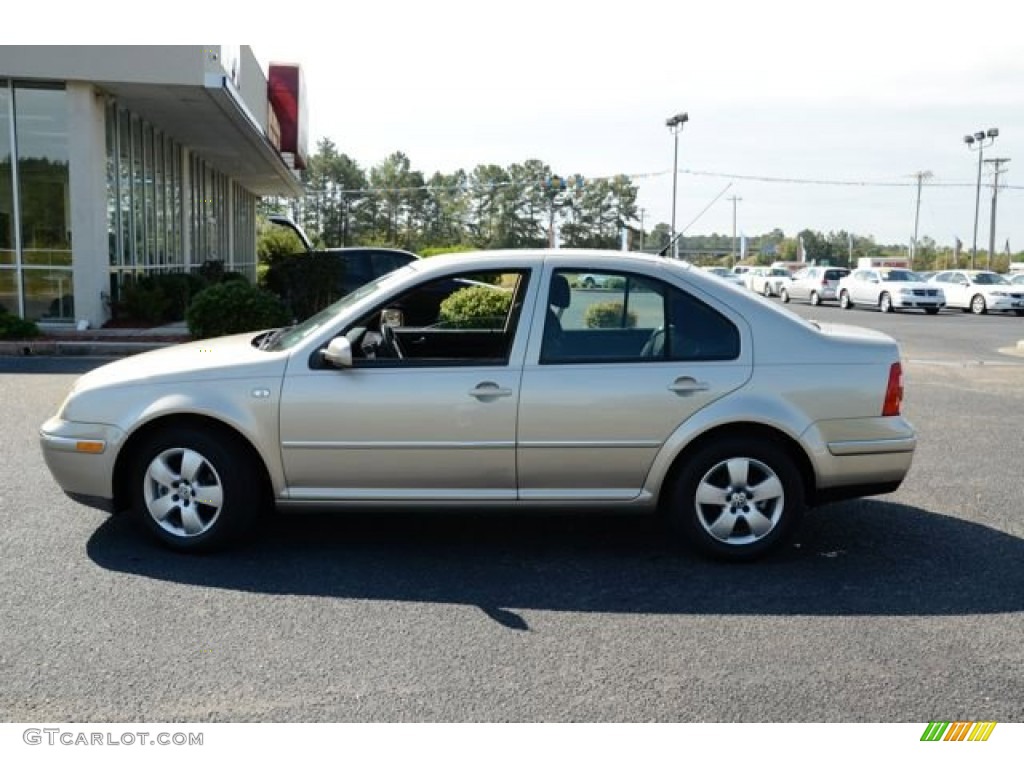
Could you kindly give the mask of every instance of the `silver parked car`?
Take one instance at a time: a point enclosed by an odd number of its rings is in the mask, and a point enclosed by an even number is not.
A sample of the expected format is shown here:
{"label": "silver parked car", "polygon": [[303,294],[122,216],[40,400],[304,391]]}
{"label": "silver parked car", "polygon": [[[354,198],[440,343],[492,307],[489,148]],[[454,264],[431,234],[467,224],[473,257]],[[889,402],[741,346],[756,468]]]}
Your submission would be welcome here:
{"label": "silver parked car", "polygon": [[[896,490],[910,467],[917,437],[901,414],[902,376],[898,346],[884,334],[845,326],[812,324],[700,270],[672,260],[609,252],[554,250],[459,254],[415,262],[362,287],[296,327],[193,342],[113,362],[82,376],[40,435],[43,454],[56,481],[73,499],[113,511],[129,510],[165,545],[188,551],[214,548],[241,536],[272,503],[285,512],[327,508],[411,508],[612,510],[663,513],[678,536],[713,556],[736,560],[755,558],[781,545],[793,531],[806,505]],[[611,288],[595,291],[580,288],[580,275],[596,275]]]}
{"label": "silver parked car", "polygon": [[792,299],[804,299],[813,305],[819,305],[824,301],[833,301],[838,299],[838,286],[840,279],[849,274],[850,270],[837,267],[811,266],[802,269],[794,273],[790,282],[780,286],[780,297],[783,302],[788,302]]}

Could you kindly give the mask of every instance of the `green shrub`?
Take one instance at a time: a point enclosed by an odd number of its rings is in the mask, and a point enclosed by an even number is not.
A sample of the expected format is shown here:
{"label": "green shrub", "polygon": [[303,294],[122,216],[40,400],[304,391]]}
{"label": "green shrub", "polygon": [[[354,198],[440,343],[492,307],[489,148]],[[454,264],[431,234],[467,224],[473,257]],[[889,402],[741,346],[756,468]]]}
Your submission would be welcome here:
{"label": "green shrub", "polygon": [[624,305],[620,302],[597,302],[586,308],[584,319],[587,328],[621,328],[625,327],[632,328],[637,325],[638,317],[636,313],[631,310],[626,316],[624,325],[623,320]]}
{"label": "green shrub", "polygon": [[187,308],[193,297],[206,287],[208,281],[196,274],[179,272],[145,276],[136,280],[128,280],[122,286],[115,314],[118,319],[132,320],[147,324],[155,325],[183,320]]}
{"label": "green shrub", "polygon": [[24,320],[17,316],[9,314],[4,306],[0,304],[0,338],[5,339],[23,339],[34,338],[38,336],[40,332],[36,324],[30,321]]}
{"label": "green shrub", "polygon": [[192,337],[198,339],[282,326],[288,322],[288,315],[278,298],[271,293],[241,281],[230,280],[209,287],[199,293],[188,308],[186,319]]}
{"label": "green shrub", "polygon": [[278,296],[294,318],[305,319],[342,297],[342,279],[344,275],[344,263],[342,257],[327,252],[291,256],[271,262],[264,276],[264,286]]}
{"label": "green shrub", "polygon": [[511,291],[490,288],[483,286],[471,286],[459,290],[448,297],[440,304],[440,319],[455,328],[503,328],[511,305],[513,295]]}

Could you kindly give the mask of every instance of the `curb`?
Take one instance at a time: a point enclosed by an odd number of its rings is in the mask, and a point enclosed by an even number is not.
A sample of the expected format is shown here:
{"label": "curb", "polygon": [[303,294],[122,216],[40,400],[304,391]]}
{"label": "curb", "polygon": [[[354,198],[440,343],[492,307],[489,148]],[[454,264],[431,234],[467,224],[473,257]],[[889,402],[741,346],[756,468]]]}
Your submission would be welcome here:
{"label": "curb", "polygon": [[78,356],[123,357],[175,345],[176,342],[78,341],[59,341],[51,340],[0,341],[0,356]]}

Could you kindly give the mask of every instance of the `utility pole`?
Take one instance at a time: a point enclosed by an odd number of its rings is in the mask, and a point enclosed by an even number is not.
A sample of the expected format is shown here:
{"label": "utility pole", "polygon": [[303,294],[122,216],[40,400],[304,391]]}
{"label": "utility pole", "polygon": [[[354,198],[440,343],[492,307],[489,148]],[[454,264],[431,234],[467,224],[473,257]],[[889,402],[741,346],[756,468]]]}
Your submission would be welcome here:
{"label": "utility pole", "polygon": [[992,259],[994,254],[996,225],[997,196],[999,184],[999,177],[1002,172],[1001,165],[1010,161],[1010,158],[993,158],[983,162],[993,164],[994,172],[993,188],[991,212],[990,231],[989,247],[987,263],[987,267],[990,271],[992,267]]}
{"label": "utility pole", "polygon": [[920,171],[915,174],[917,181],[917,192],[914,225],[914,230],[911,253],[911,269],[914,269],[914,260],[917,253],[919,216],[921,197],[922,183],[924,179],[931,178],[933,174],[929,171]]}
{"label": "utility pole", "polygon": [[645,214],[646,212],[644,208],[639,209],[640,217],[640,241],[639,250],[642,252],[644,249],[644,238],[645,234],[644,229]]}
{"label": "utility pole", "polygon": [[735,266],[736,260],[737,241],[736,239],[737,225],[737,203],[743,199],[735,195],[727,199],[733,202],[732,240],[731,261],[730,266]]}

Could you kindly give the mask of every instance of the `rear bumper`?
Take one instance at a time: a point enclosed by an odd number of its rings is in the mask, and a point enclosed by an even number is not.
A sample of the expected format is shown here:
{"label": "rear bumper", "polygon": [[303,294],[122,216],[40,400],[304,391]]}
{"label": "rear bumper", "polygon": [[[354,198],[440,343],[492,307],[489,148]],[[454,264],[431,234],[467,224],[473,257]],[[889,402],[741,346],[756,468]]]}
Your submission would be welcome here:
{"label": "rear bumper", "polygon": [[901,417],[878,417],[869,419],[824,421],[816,424],[804,434],[804,444],[811,447],[811,460],[814,465],[816,481],[810,503],[822,503],[826,501],[892,492],[898,488],[910,470],[916,445],[916,434],[911,424]]}

